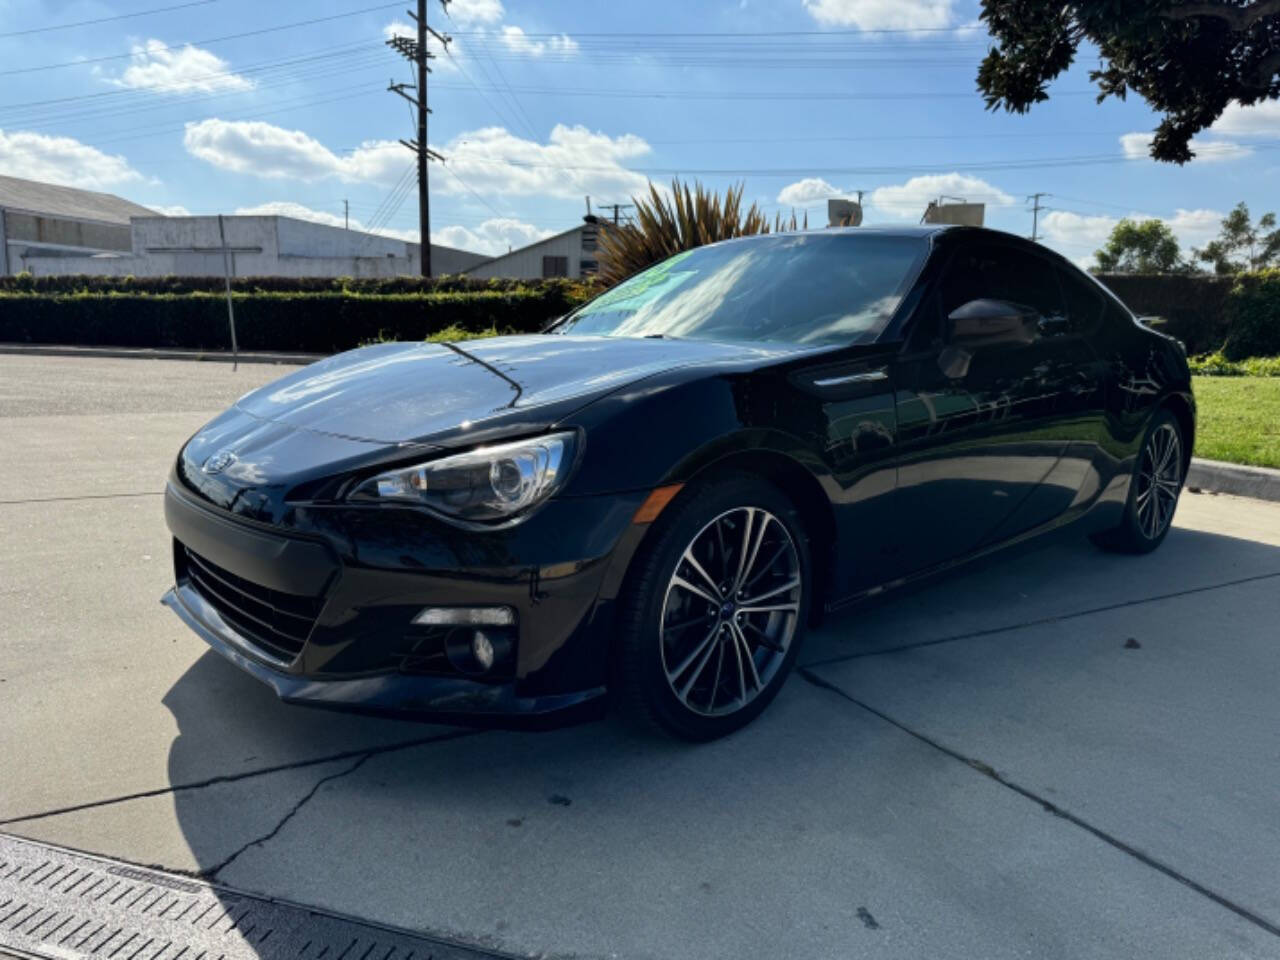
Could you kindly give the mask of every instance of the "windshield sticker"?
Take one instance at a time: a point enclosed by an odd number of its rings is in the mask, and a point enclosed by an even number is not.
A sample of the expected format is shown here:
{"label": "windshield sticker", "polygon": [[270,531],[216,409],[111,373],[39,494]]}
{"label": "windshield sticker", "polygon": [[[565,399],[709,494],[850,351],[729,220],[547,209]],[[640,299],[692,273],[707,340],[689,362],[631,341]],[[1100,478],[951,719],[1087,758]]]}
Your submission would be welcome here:
{"label": "windshield sticker", "polygon": [[628,280],[599,297],[583,311],[583,316],[615,309],[638,309],[651,302],[663,294],[681,285],[690,277],[695,275],[696,271],[674,271],[671,269],[690,256],[694,250],[682,252]]}

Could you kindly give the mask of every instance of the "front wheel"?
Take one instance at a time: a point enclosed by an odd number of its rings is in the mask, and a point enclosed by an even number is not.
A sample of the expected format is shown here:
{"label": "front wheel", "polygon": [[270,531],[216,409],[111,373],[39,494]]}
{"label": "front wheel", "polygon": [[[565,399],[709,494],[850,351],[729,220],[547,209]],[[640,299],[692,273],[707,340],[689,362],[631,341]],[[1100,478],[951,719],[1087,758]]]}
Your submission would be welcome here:
{"label": "front wheel", "polygon": [[1184,481],[1184,459],[1182,430],[1176,418],[1167,410],[1159,410],[1152,419],[1136,463],[1123,519],[1119,526],[1096,537],[1095,541],[1105,549],[1130,553],[1147,553],[1159,546],[1169,531]]}
{"label": "front wheel", "polygon": [[809,601],[809,561],[806,539],[794,506],[780,491],[760,478],[737,476],[698,488],[671,505],[656,522],[622,603],[617,668],[618,703],[624,712],[682,738],[699,741],[718,738],[744,726],[765,709],[783,683],[795,659]]}

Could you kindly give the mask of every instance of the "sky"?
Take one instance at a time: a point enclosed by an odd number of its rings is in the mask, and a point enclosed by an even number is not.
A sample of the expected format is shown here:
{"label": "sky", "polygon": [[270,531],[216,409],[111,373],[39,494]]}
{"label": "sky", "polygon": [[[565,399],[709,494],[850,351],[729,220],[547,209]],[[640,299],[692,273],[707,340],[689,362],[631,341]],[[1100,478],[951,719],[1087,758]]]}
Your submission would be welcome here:
{"label": "sky", "polygon": [[[747,203],[825,224],[827,197],[863,197],[866,223],[918,223],[928,199],[959,198],[987,204],[987,225],[1029,236],[1032,229],[1031,194],[1042,193],[1039,229],[1043,242],[1085,265],[1121,216],[1160,217],[1171,225],[1186,252],[1216,236],[1221,218],[1241,199],[1257,214],[1280,207],[1280,102],[1230,111],[1195,143],[1200,156],[1181,168],[1147,158],[1147,138],[1159,120],[1138,97],[1096,104],[1088,74],[1098,55],[1088,48],[1050,90],[1050,99],[1023,116],[988,112],[975,88],[975,72],[989,45],[974,0],[455,0],[429,0],[428,21],[452,43],[432,43],[429,144],[445,159],[429,169],[432,240],[492,255],[580,223],[589,197],[596,212],[681,176],[720,191],[742,182]],[[413,156],[399,141],[416,133],[409,104],[386,87],[412,80],[408,64],[385,45],[387,37],[410,32],[405,0],[0,0],[0,173],[112,192],[167,214],[279,213],[419,239]]]}

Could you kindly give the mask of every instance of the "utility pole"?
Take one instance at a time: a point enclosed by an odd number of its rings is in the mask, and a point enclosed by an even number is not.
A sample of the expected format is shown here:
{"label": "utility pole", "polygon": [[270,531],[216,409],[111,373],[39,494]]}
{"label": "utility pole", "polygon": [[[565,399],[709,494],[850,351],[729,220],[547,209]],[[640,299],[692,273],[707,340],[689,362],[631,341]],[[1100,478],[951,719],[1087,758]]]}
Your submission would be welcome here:
{"label": "utility pole", "polygon": [[1038,216],[1043,208],[1040,203],[1041,198],[1048,197],[1052,195],[1044,192],[1038,192],[1027,197],[1027,201],[1034,204],[1032,209],[1033,215],[1033,231],[1030,239],[1035,243],[1038,239]]}
{"label": "utility pole", "polygon": [[613,215],[612,219],[615,226],[618,226],[620,221],[620,211],[624,209],[629,209],[633,207],[633,204],[607,204],[601,205],[601,209],[613,209]]}
{"label": "utility pole", "polygon": [[349,200],[344,198],[344,230],[349,230]]}
{"label": "utility pole", "polygon": [[[416,22],[417,38],[394,36],[385,43],[416,66],[416,85],[391,83],[387,89],[407,99],[417,109],[417,135],[415,140],[399,140],[416,155],[419,196],[421,262],[422,277],[432,277],[431,258],[428,173],[427,168],[429,158],[442,162],[444,158],[427,146],[427,115],[431,112],[427,104],[427,75],[430,71],[427,61],[435,56],[427,50],[427,34],[433,36],[446,48],[452,38],[434,31],[427,23],[427,0],[417,0],[417,12],[405,11]],[[447,12],[449,0],[440,0],[442,8]]]}

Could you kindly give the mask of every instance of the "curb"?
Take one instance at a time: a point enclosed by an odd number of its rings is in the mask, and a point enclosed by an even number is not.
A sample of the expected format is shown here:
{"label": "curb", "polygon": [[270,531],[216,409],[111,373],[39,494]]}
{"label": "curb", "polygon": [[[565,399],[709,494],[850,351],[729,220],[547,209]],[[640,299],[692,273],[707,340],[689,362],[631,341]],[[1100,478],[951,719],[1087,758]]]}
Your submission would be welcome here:
{"label": "curb", "polygon": [[1186,486],[1194,492],[1220,493],[1280,502],[1280,470],[1193,458],[1187,475]]}
{"label": "curb", "polygon": [[227,351],[204,351],[194,350],[67,346],[0,343],[0,354],[43,356],[202,361],[231,363],[290,364],[306,365],[324,358],[326,354],[259,352],[240,352],[237,358]]}

